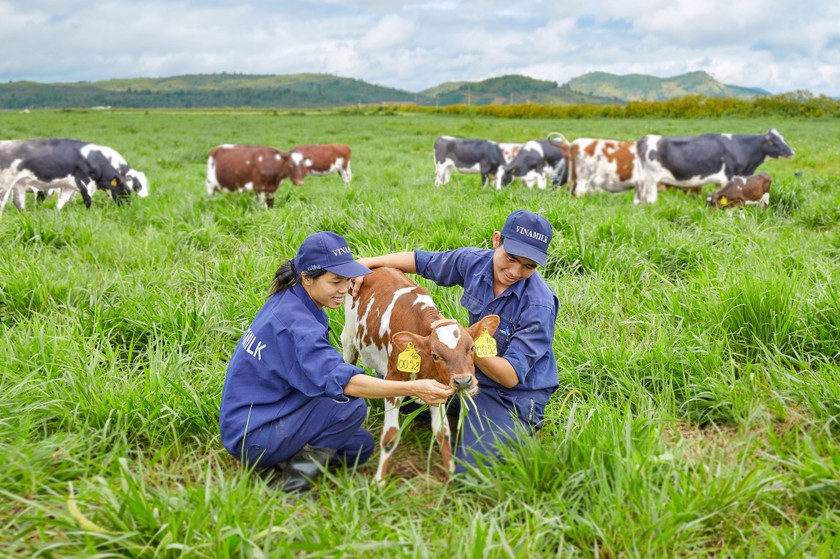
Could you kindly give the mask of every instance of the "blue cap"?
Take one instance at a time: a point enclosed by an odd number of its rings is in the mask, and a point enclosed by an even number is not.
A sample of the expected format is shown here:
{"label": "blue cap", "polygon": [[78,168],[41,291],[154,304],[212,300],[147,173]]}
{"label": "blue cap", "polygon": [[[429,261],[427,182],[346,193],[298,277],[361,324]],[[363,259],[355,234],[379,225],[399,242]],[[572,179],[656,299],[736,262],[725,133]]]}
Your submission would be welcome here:
{"label": "blue cap", "polygon": [[523,210],[516,210],[508,216],[501,232],[505,252],[513,255],[531,259],[541,266],[545,266],[547,257],[548,247],[552,237],[552,228],[550,222],[544,217],[535,213]]}
{"label": "blue cap", "polygon": [[355,261],[347,242],[341,235],[328,231],[320,231],[310,235],[303,241],[293,262],[297,272],[311,272],[316,270],[325,269],[339,276],[351,278],[371,273],[371,270]]}

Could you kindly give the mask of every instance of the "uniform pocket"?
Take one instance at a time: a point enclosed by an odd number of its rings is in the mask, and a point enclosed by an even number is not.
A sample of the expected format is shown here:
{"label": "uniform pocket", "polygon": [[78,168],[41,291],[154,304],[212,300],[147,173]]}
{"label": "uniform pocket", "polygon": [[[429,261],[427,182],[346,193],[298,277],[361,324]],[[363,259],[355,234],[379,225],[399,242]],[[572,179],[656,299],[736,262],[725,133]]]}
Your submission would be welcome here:
{"label": "uniform pocket", "polygon": [[499,355],[504,355],[510,343],[513,333],[513,326],[510,320],[506,317],[500,316],[501,321],[496,331],[493,336],[497,343],[497,350]]}
{"label": "uniform pocket", "polygon": [[526,396],[519,396],[514,399],[517,415],[521,421],[535,430],[540,429],[543,425],[545,406],[533,398]]}

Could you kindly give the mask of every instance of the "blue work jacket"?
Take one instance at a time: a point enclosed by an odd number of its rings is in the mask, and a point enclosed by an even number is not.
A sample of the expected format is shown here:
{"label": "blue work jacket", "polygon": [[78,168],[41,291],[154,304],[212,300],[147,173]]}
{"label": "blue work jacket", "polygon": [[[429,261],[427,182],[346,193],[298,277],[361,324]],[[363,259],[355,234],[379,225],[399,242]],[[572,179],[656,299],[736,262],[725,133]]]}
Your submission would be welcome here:
{"label": "blue work jacket", "polygon": [[[441,286],[461,285],[464,289],[461,303],[469,313],[470,325],[490,314],[498,314],[501,320],[499,327],[493,336],[497,343],[498,355],[507,359],[516,372],[520,383],[511,390],[555,390],[558,386],[558,370],[552,346],[559,305],[559,301],[545,281],[537,272],[509,287],[497,297],[493,294],[493,250],[473,248],[462,248],[441,252],[414,251],[417,273]],[[476,376],[480,386],[509,390],[489,378],[476,367]]]}
{"label": "blue work jacket", "polygon": [[352,376],[365,372],[361,368],[345,363],[340,353],[329,341],[328,317],[325,311],[318,308],[303,287],[299,284],[271,296],[257,314],[238,344],[229,362],[221,399],[220,414],[220,428],[223,445],[233,454],[238,454],[244,435],[281,418],[292,416],[305,403],[313,398],[328,397],[340,402],[348,402],[351,398],[344,394],[344,389]]}

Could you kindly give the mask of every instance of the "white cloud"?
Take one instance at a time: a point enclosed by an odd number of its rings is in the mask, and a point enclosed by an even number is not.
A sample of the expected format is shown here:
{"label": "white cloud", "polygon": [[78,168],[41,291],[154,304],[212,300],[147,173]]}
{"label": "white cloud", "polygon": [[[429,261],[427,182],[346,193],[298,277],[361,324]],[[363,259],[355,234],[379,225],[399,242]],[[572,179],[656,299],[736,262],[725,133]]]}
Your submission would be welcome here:
{"label": "white cloud", "polygon": [[398,15],[387,15],[382,18],[370,29],[361,38],[358,43],[358,50],[364,53],[375,53],[389,50],[404,44],[410,43],[413,37],[415,26],[412,22]]}
{"label": "white cloud", "polygon": [[220,0],[177,0],[173,4],[162,0],[107,0],[99,4],[74,0],[31,0],[25,3],[0,0],[0,81],[29,79],[48,82],[218,72],[271,73],[326,72],[416,92],[448,80],[474,80],[514,73],[562,83],[585,72],[646,73],[663,77],[700,69],[728,84],[761,87],[776,92],[804,89],[840,96],[840,4],[811,0],[708,0],[700,4],[691,0],[607,0],[591,2],[528,0],[513,4],[508,0],[399,0],[317,0],[280,6],[267,0],[249,0],[233,4]]}

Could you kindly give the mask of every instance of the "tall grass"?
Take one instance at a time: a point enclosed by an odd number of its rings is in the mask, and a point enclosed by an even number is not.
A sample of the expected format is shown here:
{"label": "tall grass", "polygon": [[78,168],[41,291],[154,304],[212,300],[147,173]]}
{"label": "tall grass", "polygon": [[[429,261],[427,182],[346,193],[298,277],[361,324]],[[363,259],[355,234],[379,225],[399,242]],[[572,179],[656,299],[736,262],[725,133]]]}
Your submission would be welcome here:
{"label": "tall grass", "polygon": [[[7,207],[0,223],[0,465],[0,545],[11,557],[441,557],[672,557],[828,557],[838,546],[840,303],[840,154],[834,121],[785,119],[510,119],[403,113],[376,115],[260,112],[68,111],[0,114],[3,138],[75,137],[115,147],[152,181],[151,196],[120,208],[100,194],[89,211],[79,202],[57,212],[54,199],[38,205],[30,198],[25,214]],[[398,476],[381,488],[372,481],[375,463],[329,472],[310,500],[289,501],[262,474],[245,470],[222,449],[218,434],[218,405],[227,361],[239,336],[264,301],[274,269],[313,231],[324,227],[343,233],[358,256],[421,248],[487,247],[508,213],[517,207],[539,211],[551,220],[556,233],[544,275],[561,304],[553,344],[560,370],[560,388],[551,400],[540,436],[446,485],[434,474],[428,434],[417,424],[404,432],[400,460],[412,461],[417,474]],[[667,190],[654,207],[635,207],[630,192],[576,199],[563,190],[531,191],[517,183],[500,192],[480,188],[477,175],[455,175],[447,187],[434,188],[431,146],[440,133],[521,142],[559,129],[570,139],[583,136],[635,139],[646,133],[760,132],[777,127],[798,152],[795,159],[764,164],[774,180],[770,210],[706,210],[702,199]],[[337,176],[309,178],[303,188],[283,184],[271,211],[247,195],[205,197],[205,154],[224,142],[264,143],[282,148],[323,141],[344,141],[353,147],[353,183],[346,187]],[[421,280],[446,315],[466,322],[459,291]],[[382,404],[372,401],[367,427],[379,435]],[[330,312],[333,342],[338,344],[344,314]]]}

